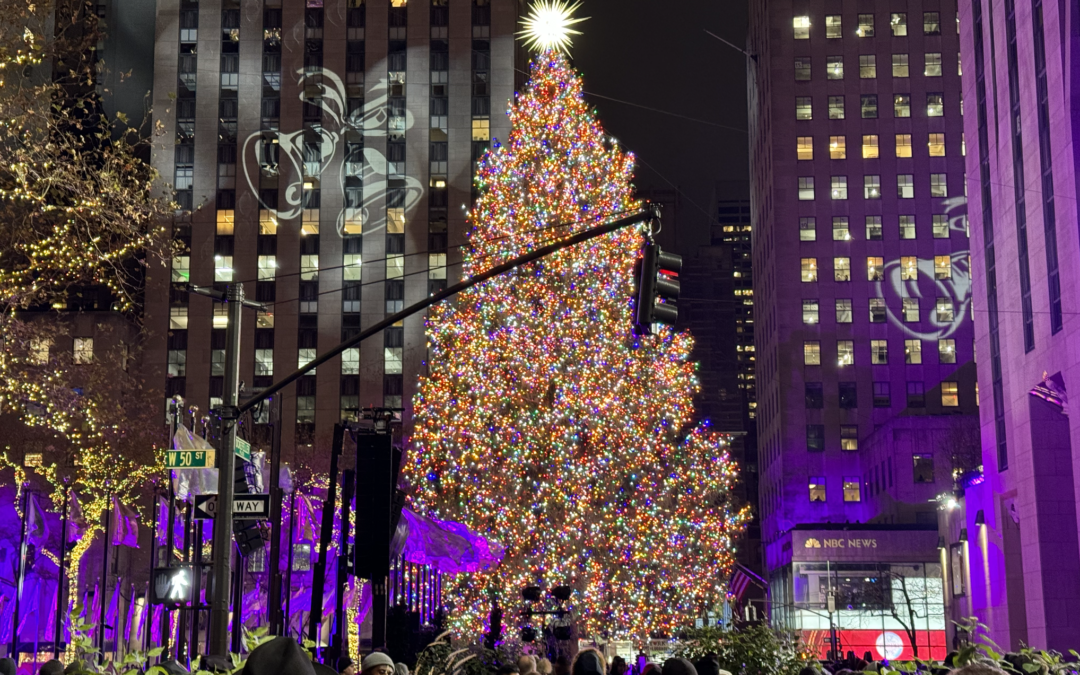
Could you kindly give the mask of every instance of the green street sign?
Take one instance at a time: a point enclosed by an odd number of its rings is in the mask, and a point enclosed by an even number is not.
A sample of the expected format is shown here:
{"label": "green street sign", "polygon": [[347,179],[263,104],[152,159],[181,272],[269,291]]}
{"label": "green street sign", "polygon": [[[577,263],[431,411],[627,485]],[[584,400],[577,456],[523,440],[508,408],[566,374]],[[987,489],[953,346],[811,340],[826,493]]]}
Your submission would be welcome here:
{"label": "green street sign", "polygon": [[216,462],[215,451],[211,450],[169,450],[167,453],[167,468],[172,469],[214,468]]}
{"label": "green street sign", "polygon": [[236,456],[246,461],[251,462],[251,447],[250,443],[236,436],[235,441],[234,448]]}

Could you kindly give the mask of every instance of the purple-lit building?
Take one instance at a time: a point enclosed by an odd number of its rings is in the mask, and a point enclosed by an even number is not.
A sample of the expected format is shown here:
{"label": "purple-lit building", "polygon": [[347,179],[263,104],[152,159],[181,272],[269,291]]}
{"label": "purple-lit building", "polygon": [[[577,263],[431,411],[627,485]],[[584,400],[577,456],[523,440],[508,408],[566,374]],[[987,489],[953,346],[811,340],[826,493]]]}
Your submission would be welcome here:
{"label": "purple-lit building", "polygon": [[963,590],[964,608],[990,626],[993,638],[1004,647],[1075,648],[1080,631],[1080,550],[1077,521],[1080,469],[1073,446],[1080,447],[1080,424],[1067,407],[1068,388],[1076,389],[1080,371],[1080,292],[1075,131],[1080,90],[1075,85],[1080,57],[1077,5],[1037,0],[962,0],[960,11],[968,186],[970,198],[972,289],[979,374],[983,483],[966,490],[963,507],[955,515],[949,537],[960,544],[951,552],[957,569],[968,569],[969,583]]}
{"label": "purple-lit building", "polygon": [[[937,535],[938,495],[953,488],[954,446],[978,412],[967,217],[959,39],[956,0],[900,0],[888,5],[817,0],[755,0],[751,1],[749,78],[755,344],[761,516],[766,568],[773,586],[774,619],[813,638],[832,625],[840,630],[840,648],[879,658],[912,655],[910,634],[920,643],[920,656],[937,653],[945,646],[947,573]],[[905,626],[895,615],[901,585],[918,585],[930,609],[919,627]],[[799,539],[798,532],[833,531],[836,536]],[[849,540],[877,542],[854,551],[841,545]],[[830,594],[837,611],[828,612]]]}

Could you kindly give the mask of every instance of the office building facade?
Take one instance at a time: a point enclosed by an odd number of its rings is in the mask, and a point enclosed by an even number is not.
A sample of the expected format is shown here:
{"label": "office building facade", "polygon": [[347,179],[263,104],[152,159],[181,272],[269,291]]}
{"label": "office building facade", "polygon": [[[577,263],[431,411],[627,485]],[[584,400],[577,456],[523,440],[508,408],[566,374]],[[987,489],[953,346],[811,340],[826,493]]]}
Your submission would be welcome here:
{"label": "office building facade", "polygon": [[[964,178],[965,165],[957,7],[953,0],[907,0],[888,6],[820,0],[755,0],[751,2],[749,78],[754,325],[762,535],[774,601],[792,610],[783,615],[788,628],[819,631],[829,596],[846,604],[843,630],[878,632],[857,634],[869,651],[893,644],[875,659],[940,648],[946,632],[943,571],[932,535],[902,561],[903,545],[884,560],[872,544],[827,560],[816,553],[812,568],[793,567],[793,532],[810,528],[864,528],[851,541],[902,542],[905,528],[937,529],[937,495],[953,488],[950,437],[977,412],[972,296]],[[907,626],[891,610],[904,583],[921,587],[932,610],[920,626]],[[849,538],[837,535],[836,553]]]}
{"label": "office building facade", "polygon": [[1077,89],[1075,73],[1080,62],[1076,7],[1038,0],[963,0],[960,11],[964,98],[968,103],[964,123],[970,145],[966,162],[969,188],[975,335],[979,361],[982,474],[978,483],[965,491],[962,511],[951,520],[953,540],[963,532],[964,545],[951,552],[958,565],[969,566],[969,584],[958,588],[968,614],[977,616],[991,628],[991,637],[1006,649],[1025,644],[1051,649],[1069,650],[1080,630],[1073,608],[1080,599],[1080,540],[1077,515],[1080,495],[1080,423],[1068,406],[1068,393],[1080,377],[1080,318],[1077,314],[1080,284],[1075,263],[1080,257],[1077,204]]}
{"label": "office building facade", "polygon": [[[145,362],[165,398],[179,395],[205,412],[221,400],[227,318],[222,304],[186,291],[185,284],[221,288],[243,281],[247,298],[266,305],[266,310],[243,312],[240,375],[248,390],[266,386],[358,332],[458,279],[475,164],[494,139],[509,135],[507,108],[525,61],[514,39],[520,8],[516,0],[164,0],[157,3],[154,92],[154,118],[167,139],[152,157],[163,178],[175,186],[180,209],[170,227],[181,249],[164,274],[154,269],[148,283],[147,324],[156,337]],[[285,391],[281,402],[284,457],[325,457],[333,424],[364,407],[408,408],[427,357],[423,315],[417,314],[319,368]],[[257,426],[269,420],[266,406],[249,421]]]}

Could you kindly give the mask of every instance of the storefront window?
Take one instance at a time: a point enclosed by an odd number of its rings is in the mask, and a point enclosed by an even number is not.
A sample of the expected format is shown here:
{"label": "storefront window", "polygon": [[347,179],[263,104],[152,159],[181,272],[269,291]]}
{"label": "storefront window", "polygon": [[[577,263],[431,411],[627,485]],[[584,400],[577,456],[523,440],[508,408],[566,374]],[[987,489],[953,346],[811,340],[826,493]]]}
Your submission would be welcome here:
{"label": "storefront window", "polygon": [[[944,657],[946,620],[941,563],[809,562],[796,562],[792,564],[791,585],[786,587],[791,608],[785,617],[787,627],[802,632],[809,645],[823,657],[830,647],[828,643],[831,629],[835,628],[843,652],[852,651],[859,655],[869,651],[875,659],[906,660]],[[828,611],[830,594],[834,601],[835,611],[831,616]],[[857,539],[851,534],[847,539]]]}

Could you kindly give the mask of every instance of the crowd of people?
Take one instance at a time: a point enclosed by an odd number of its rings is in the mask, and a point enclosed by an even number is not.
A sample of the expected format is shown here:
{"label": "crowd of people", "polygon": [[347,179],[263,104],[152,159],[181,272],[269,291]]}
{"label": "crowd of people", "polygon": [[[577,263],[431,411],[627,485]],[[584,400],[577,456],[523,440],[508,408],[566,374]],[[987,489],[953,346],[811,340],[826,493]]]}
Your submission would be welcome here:
{"label": "crowd of people", "polygon": [[[500,666],[493,675],[733,675],[729,671],[722,669],[717,659],[707,656],[694,663],[684,658],[668,658],[661,664],[648,661],[642,654],[637,664],[629,665],[622,657],[614,656],[609,664],[599,649],[587,648],[578,652],[572,660],[562,657],[553,660],[524,654],[515,663]],[[241,675],[410,675],[408,666],[403,663],[395,663],[391,656],[381,651],[373,652],[364,657],[359,666],[349,657],[339,658],[336,669],[312,661],[310,654],[294,638],[276,637],[260,645],[249,653]],[[846,660],[805,666],[798,675],[861,675],[867,672],[882,672],[886,664],[859,660],[851,653]],[[942,664],[929,668],[927,675],[1008,675],[994,663],[978,662],[954,669],[952,653]],[[36,675],[70,675],[84,673],[83,665],[77,662],[65,667],[61,661],[53,659],[43,664]],[[169,675],[189,675],[189,671],[176,661],[165,661],[158,665]],[[3,657],[0,661],[0,675],[19,675],[15,660]],[[202,669],[219,672],[231,672],[225,663],[219,668],[203,662]],[[1019,662],[1016,666],[1017,672],[1024,672]]]}

